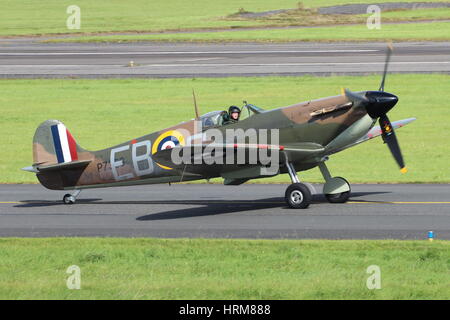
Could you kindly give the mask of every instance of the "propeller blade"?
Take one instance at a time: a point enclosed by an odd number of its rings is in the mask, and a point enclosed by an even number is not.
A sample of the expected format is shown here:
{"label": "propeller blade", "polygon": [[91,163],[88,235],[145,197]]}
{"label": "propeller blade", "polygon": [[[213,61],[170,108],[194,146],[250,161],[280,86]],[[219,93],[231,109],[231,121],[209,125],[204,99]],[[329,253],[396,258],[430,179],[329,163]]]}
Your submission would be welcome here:
{"label": "propeller blade", "polygon": [[378,91],[384,91],[385,82],[386,78],[391,55],[393,50],[392,44],[388,44],[384,69],[382,80],[380,87]]}
{"label": "propeller blade", "polygon": [[382,137],[384,141],[388,146],[394,158],[399,166],[402,173],[406,173],[407,171],[399,145],[393,128],[389,119],[385,113],[384,115],[380,116],[379,121],[380,127],[382,131]]}

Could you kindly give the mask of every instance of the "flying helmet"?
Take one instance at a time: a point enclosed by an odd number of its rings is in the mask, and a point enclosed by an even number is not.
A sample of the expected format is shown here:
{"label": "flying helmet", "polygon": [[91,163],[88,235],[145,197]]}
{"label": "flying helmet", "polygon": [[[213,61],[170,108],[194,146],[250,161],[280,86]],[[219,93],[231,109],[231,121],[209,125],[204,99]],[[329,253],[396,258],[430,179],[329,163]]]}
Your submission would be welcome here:
{"label": "flying helmet", "polygon": [[239,113],[241,112],[240,108],[239,108],[236,106],[230,106],[228,110],[228,113],[231,114],[236,112]]}

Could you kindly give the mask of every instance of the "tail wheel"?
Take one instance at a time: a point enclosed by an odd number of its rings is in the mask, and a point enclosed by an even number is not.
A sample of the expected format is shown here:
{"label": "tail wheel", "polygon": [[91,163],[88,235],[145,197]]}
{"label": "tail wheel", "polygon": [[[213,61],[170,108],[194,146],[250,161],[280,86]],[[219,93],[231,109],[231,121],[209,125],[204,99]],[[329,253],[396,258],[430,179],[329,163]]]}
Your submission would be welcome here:
{"label": "tail wheel", "polygon": [[285,199],[289,207],[296,209],[305,209],[310,205],[312,198],[311,192],[307,186],[301,183],[294,183],[288,187],[285,193]]}
{"label": "tail wheel", "polygon": [[74,196],[70,194],[65,194],[63,198],[63,203],[66,204],[74,204],[76,200]]}

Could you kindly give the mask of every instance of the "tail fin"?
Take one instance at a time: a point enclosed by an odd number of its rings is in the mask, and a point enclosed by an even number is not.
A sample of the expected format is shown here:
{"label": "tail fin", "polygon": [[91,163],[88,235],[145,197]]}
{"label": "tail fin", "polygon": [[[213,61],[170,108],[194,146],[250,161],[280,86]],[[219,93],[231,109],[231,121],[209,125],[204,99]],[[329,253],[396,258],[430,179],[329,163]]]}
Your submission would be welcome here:
{"label": "tail fin", "polygon": [[34,164],[43,165],[50,165],[70,162],[78,160],[78,153],[86,151],[78,145],[73,137],[62,122],[55,120],[47,120],[38,127],[33,138],[33,156]]}

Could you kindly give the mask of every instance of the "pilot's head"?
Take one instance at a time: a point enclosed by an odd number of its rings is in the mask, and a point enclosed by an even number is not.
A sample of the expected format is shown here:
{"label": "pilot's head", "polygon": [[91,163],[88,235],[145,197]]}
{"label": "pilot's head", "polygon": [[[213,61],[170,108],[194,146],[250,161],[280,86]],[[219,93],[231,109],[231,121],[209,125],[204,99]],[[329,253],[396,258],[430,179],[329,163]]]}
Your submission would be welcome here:
{"label": "pilot's head", "polygon": [[241,110],[236,106],[230,106],[228,112],[230,116],[231,119],[235,120],[239,120],[239,118]]}

